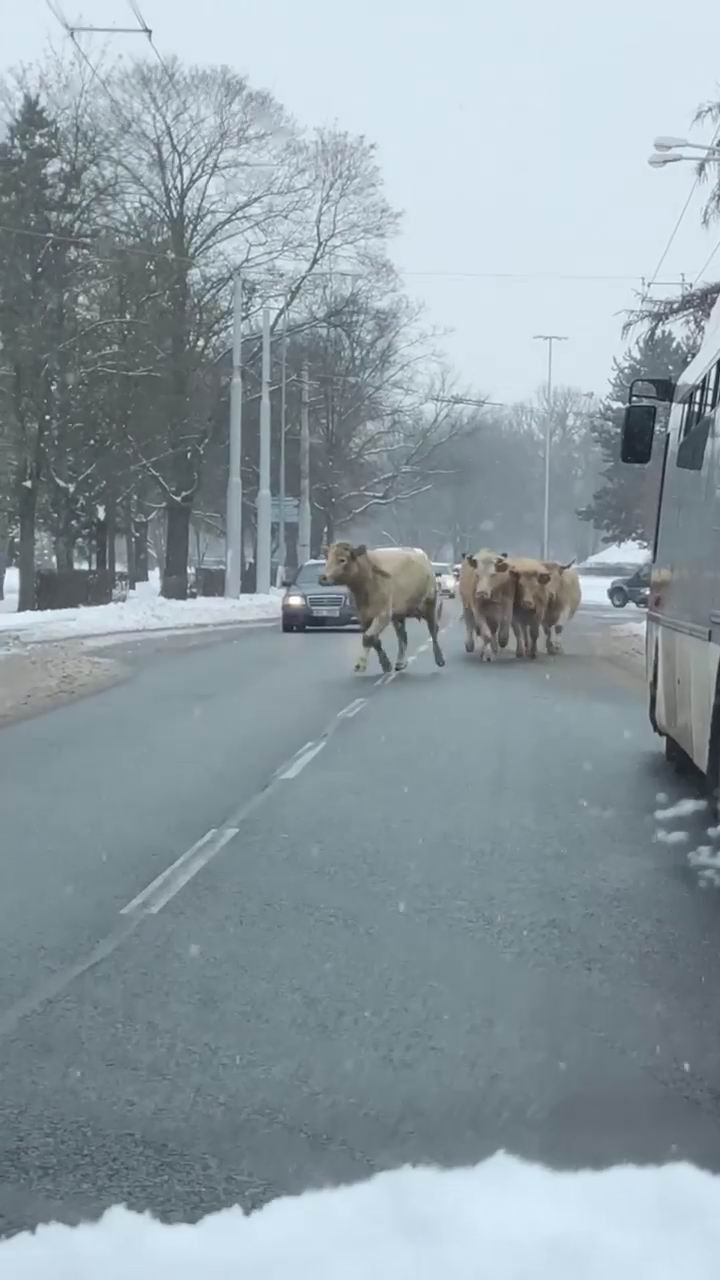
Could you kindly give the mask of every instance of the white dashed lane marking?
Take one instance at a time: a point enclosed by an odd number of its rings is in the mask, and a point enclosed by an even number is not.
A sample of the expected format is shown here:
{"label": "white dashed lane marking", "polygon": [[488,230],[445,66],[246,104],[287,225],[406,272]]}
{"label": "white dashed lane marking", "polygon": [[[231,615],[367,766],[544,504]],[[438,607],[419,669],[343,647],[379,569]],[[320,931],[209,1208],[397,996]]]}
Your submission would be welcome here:
{"label": "white dashed lane marking", "polygon": [[347,706],[337,713],[337,719],[352,718],[367,704],[367,698],[357,698]]}
{"label": "white dashed lane marking", "polygon": [[286,780],[295,778],[316,755],[323,749],[327,741],[323,739],[315,743],[308,743],[293,759],[290,764],[279,772],[277,776],[281,780]]}
{"label": "white dashed lane marking", "polygon": [[237,827],[225,827],[221,829],[211,829],[198,841],[181,855],[151,882],[121,910],[119,914],[130,915],[139,912],[143,914],[156,914],[239,832]]}

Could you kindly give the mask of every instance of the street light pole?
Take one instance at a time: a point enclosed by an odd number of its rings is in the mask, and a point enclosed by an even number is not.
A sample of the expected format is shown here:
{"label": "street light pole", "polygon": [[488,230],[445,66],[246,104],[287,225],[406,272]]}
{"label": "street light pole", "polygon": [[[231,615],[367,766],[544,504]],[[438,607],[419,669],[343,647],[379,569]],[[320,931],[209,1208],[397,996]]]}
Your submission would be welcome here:
{"label": "street light pole", "polygon": [[310,480],[309,471],[309,391],[308,364],[306,360],[302,365],[301,403],[300,457],[299,461],[300,481],[298,539],[298,562],[301,564],[310,558],[311,540]]}
{"label": "street light pole", "polygon": [[270,486],[271,416],[269,387],[270,383],[270,313],[267,307],[262,310],[262,373],[260,419],[259,480],[257,500],[257,534],[256,589],[258,593],[269,594],[271,573],[271,538],[272,510]]}
{"label": "street light pole", "polygon": [[547,404],[545,432],[544,463],[544,496],[542,550],[542,559],[546,561],[549,557],[549,515],[550,493],[550,468],[552,409],[553,342],[568,340],[566,336],[553,334],[536,334],[533,339],[546,342],[548,347],[547,384],[546,390]]}
{"label": "street light pole", "polygon": [[242,535],[242,375],[242,275],[236,270],[233,283],[233,311],[232,376],[230,394],[229,446],[229,471],[226,502],[226,563],[225,594],[226,598],[239,598],[241,591],[243,558]]}
{"label": "street light pole", "polygon": [[280,434],[280,462],[279,495],[280,510],[279,515],[279,535],[278,558],[283,578],[286,561],[286,535],[285,512],[286,484],[286,462],[285,457],[286,435],[287,381],[287,334],[288,324],[287,301],[283,319],[282,347],[281,356],[281,411]]}

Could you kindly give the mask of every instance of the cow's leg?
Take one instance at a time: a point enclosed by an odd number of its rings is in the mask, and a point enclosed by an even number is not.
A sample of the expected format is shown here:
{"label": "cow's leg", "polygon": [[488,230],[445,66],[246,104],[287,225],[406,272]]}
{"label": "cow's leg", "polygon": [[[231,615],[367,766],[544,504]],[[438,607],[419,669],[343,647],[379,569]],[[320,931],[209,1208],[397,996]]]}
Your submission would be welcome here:
{"label": "cow's leg", "polygon": [[553,655],[560,651],[559,646],[556,646],[552,639],[552,627],[546,624],[544,624],[546,650],[549,655]]}
{"label": "cow's leg", "polygon": [[537,659],[537,646],[539,634],[539,623],[536,618],[529,624],[530,644],[528,655],[530,659]]}
{"label": "cow's leg", "polygon": [[465,646],[466,653],[472,653],[475,648],[475,620],[471,610],[464,608],[463,614],[466,631]]}
{"label": "cow's leg", "polygon": [[439,611],[437,605],[437,599],[433,597],[427,602],[424,614],[428,627],[432,642],[434,659],[437,666],[442,667],[445,665],[445,659],[438,641],[438,623]]}
{"label": "cow's leg", "polygon": [[526,646],[525,641],[524,628],[522,624],[513,619],[512,624],[512,629],[514,634],[516,645],[516,658],[520,659],[526,657]]}
{"label": "cow's leg", "polygon": [[376,616],[365,629],[362,639],[362,652],[355,665],[355,672],[365,672],[367,668],[369,650],[374,649],[377,654],[383,672],[387,674],[392,670],[392,665],[380,641],[380,635],[390,620],[388,614],[384,613]]}
{"label": "cow's leg", "polygon": [[563,631],[563,624],[559,624],[554,627],[555,632],[554,651],[556,653],[562,653],[563,649],[560,637]]}
{"label": "cow's leg", "polygon": [[497,622],[493,620],[488,625],[490,633],[490,643],[492,654],[497,654],[499,650],[498,638],[497,634],[498,630]]}
{"label": "cow's leg", "polygon": [[510,621],[505,617],[501,619],[498,630],[498,643],[500,648],[506,648],[509,640],[510,628]]}
{"label": "cow's leg", "polygon": [[408,665],[406,656],[408,640],[405,622],[404,618],[393,618],[393,624],[396,634],[398,642],[398,652],[395,667],[395,671],[401,671],[407,668]]}

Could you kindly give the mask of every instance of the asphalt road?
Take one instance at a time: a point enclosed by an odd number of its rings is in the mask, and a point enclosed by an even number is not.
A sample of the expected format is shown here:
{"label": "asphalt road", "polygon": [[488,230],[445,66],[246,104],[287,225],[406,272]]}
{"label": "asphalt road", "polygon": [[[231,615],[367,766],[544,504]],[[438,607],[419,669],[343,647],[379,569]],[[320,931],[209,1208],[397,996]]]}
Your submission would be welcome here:
{"label": "asphalt road", "polygon": [[[54,1215],[72,1221],[120,1201],[175,1219],[372,1173],[408,1161],[471,1163],[500,1147],[560,1166],[687,1158],[720,1170],[718,990],[720,897],[699,887],[682,847],[655,843],[657,793],[689,793],[668,771],[646,721],[643,682],[598,654],[608,624],[629,619],[589,608],[572,624],[563,658],[485,666],[464,654],[462,628],[452,624],[442,637],[449,665],[438,671],[426,648],[390,683],[351,675],[359,637],[332,632],[297,636],[262,627],[208,645],[127,647],[132,676],[112,690],[0,731],[2,839],[0,1024],[0,1230],[11,1231]],[[411,652],[427,639],[414,625]]]}

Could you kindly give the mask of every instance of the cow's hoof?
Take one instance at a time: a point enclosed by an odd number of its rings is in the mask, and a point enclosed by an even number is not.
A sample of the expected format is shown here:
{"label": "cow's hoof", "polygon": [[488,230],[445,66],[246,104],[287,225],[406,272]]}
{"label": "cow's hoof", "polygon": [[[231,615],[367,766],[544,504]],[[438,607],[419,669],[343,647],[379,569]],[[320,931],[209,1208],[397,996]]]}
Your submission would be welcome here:
{"label": "cow's hoof", "polygon": [[466,653],[470,654],[474,652],[474,642],[466,640],[465,643],[465,649]]}
{"label": "cow's hoof", "polygon": [[407,660],[398,660],[395,664],[395,671],[400,672],[406,670],[408,666]]}
{"label": "cow's hoof", "polygon": [[360,661],[355,663],[353,670],[356,673],[360,674],[365,673],[367,669],[366,664],[364,664]]}
{"label": "cow's hoof", "polygon": [[482,656],[482,660],[486,663],[493,663],[493,654],[491,650],[485,650]]}

